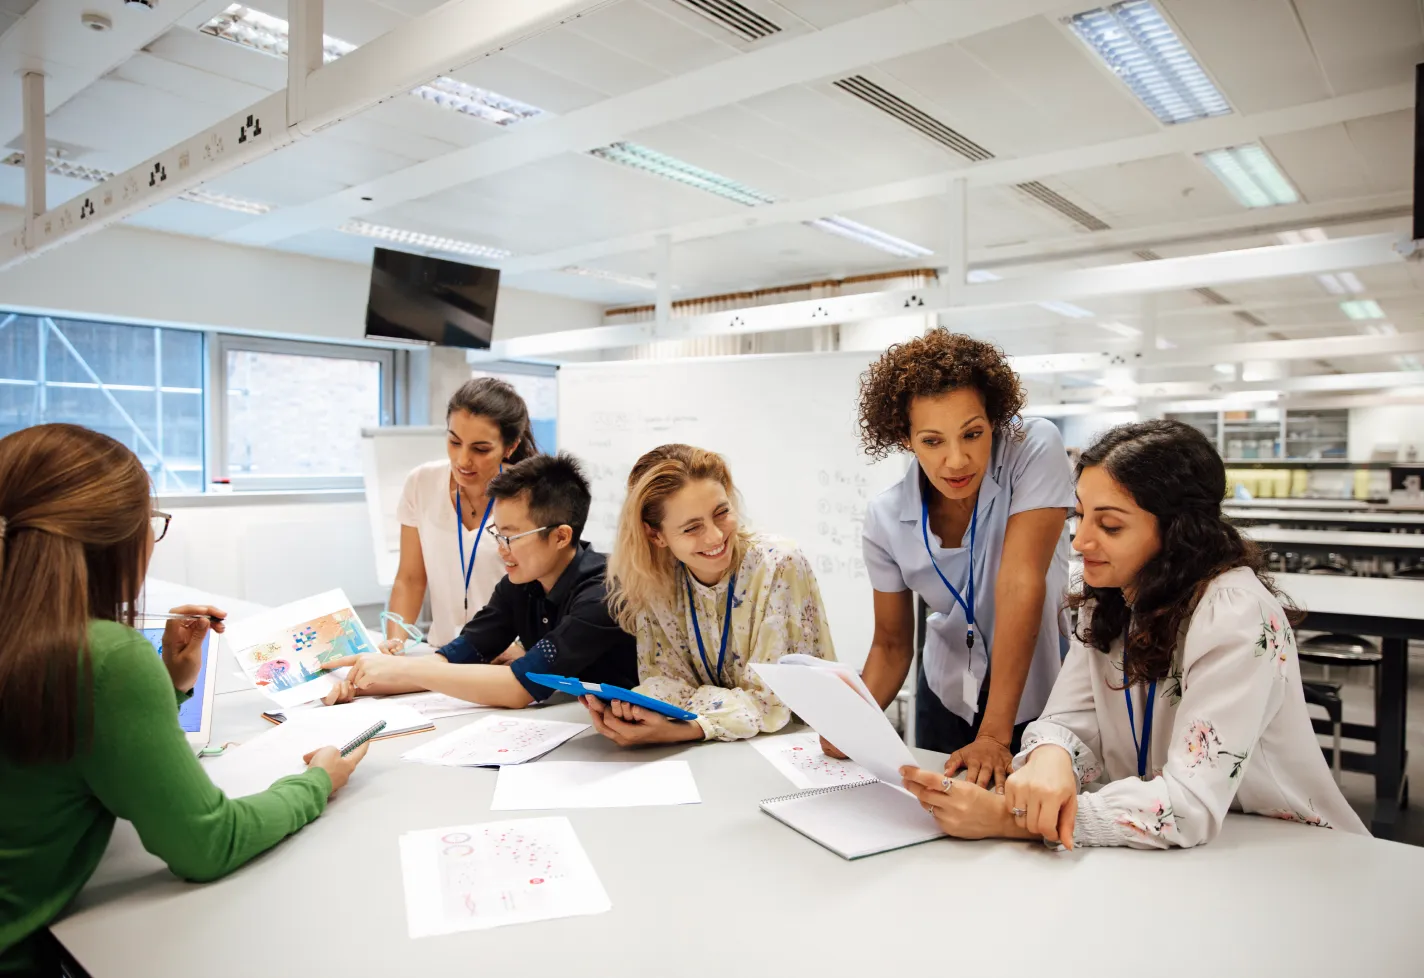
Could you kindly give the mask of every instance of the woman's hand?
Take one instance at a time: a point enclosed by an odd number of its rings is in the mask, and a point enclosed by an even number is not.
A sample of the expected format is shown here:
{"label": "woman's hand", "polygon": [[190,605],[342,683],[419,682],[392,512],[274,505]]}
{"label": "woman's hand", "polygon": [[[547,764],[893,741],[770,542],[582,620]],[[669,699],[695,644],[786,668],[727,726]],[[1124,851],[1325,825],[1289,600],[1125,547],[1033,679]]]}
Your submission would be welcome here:
{"label": "woman's hand", "polygon": [[175,689],[186,693],[194,688],[202,668],[202,649],[204,639],[210,629],[220,633],[225,629],[226,612],[211,606],[185,605],[169,609],[172,614],[194,616],[166,621],[162,641],[162,658]]}
{"label": "woman's hand", "polygon": [[338,748],[331,746],[321,748],[305,755],[303,759],[309,768],[318,767],[328,772],[332,785],[331,796],[348,782],[350,775],[365,756],[370,745],[368,741],[343,758]]}
{"label": "woman's hand", "polygon": [[906,766],[900,770],[905,789],[911,792],[934,818],[944,834],[963,839],[1004,838],[1034,838],[1029,832],[1016,824],[1010,816],[1003,796],[969,782],[953,780],[937,772]]}
{"label": "woman's hand", "polygon": [[380,653],[387,655],[403,655],[407,644],[407,640],[403,638],[388,638],[380,643],[377,648]]}
{"label": "woman's hand", "polygon": [[322,698],[322,703],[327,706],[341,705],[352,702],[358,693],[351,683],[345,680],[338,680],[333,678],[334,685],[330,692]]}
{"label": "woman's hand", "polygon": [[1070,753],[1058,744],[1044,744],[1031,751],[1025,765],[1008,777],[1004,795],[1010,810],[1026,813],[1015,818],[1016,823],[1051,842],[1059,842],[1069,849],[1073,848],[1079,785]]}
{"label": "woman's hand", "polygon": [[703,729],[695,722],[674,720],[656,712],[619,700],[605,702],[595,696],[579,696],[580,702],[588,709],[592,723],[597,731],[621,747],[682,742],[703,739]]}
{"label": "woman's hand", "polygon": [[944,774],[952,778],[962,767],[966,772],[966,781],[987,789],[992,781],[995,788],[1004,784],[1011,768],[1013,755],[1006,744],[981,732],[972,743],[951,754],[946,763]]}
{"label": "woman's hand", "polygon": [[848,756],[842,752],[823,737],[820,740],[821,748],[824,754],[835,759],[845,760]]}

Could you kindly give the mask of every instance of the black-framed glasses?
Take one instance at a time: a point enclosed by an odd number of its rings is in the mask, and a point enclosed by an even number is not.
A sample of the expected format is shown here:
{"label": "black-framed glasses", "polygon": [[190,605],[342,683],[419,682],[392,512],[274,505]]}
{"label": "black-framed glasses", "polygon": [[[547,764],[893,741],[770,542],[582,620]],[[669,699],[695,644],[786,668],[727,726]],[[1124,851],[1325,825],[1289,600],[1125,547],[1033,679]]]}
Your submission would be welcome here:
{"label": "black-framed glasses", "polygon": [[155,511],[151,517],[151,525],[155,543],[162,540],[165,537],[172,519],[172,515],[162,512]]}
{"label": "black-framed glasses", "polygon": [[506,535],[500,534],[495,526],[487,526],[486,531],[497,543],[507,549],[511,549],[513,541],[552,529],[554,527],[546,526],[512,535]]}

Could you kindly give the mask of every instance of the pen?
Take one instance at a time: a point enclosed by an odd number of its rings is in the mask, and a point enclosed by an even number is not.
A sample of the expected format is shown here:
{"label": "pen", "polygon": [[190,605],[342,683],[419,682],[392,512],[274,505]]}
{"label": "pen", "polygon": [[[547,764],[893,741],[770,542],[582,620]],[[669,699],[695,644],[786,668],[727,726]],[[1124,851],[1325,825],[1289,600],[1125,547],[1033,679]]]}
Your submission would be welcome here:
{"label": "pen", "polygon": [[147,619],[170,620],[205,619],[213,623],[224,622],[224,618],[210,615],[190,614],[156,613],[143,612],[135,616],[140,620]]}
{"label": "pen", "polygon": [[386,721],[379,720],[341,748],[340,753],[342,757],[347,756],[375,736],[387,726]]}

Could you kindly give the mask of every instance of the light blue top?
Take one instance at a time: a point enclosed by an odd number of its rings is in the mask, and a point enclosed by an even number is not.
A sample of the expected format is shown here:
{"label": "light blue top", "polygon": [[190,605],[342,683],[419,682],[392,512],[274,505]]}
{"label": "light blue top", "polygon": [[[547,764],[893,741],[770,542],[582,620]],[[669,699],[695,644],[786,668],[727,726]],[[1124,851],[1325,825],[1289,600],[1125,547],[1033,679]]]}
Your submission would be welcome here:
{"label": "light blue top", "polygon": [[[932,566],[921,531],[922,503],[920,465],[912,463],[903,479],[870,501],[863,536],[864,559],[873,588],[883,592],[915,591],[933,611],[928,623],[923,656],[928,686],[951,712],[972,723],[978,703],[966,701],[965,671],[973,671],[972,689],[981,688],[989,669],[989,655],[995,635],[996,586],[1008,518],[1017,513],[1041,508],[1074,508],[1075,500],[1071,470],[1059,430],[1045,418],[1024,419],[1021,441],[995,431],[989,467],[983,478],[978,496],[978,522],[974,555],[976,635],[972,651],[966,644],[967,618]],[[1060,668],[1061,603],[1068,583],[1069,542],[1065,524],[1047,575],[1047,588],[1035,650],[1016,719],[1018,724],[1039,717]],[[968,531],[961,547],[944,548],[931,530],[929,540],[941,572],[966,597],[969,564]]]}

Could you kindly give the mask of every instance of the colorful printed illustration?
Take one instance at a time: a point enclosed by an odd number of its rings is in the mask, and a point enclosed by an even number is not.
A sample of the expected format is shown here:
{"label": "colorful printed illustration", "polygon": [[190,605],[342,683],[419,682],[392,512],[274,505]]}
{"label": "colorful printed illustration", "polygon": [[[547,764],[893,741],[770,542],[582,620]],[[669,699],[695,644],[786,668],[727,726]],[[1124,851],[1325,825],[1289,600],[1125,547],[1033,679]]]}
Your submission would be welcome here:
{"label": "colorful printed illustration", "polygon": [[1276,615],[1272,614],[1268,618],[1262,617],[1261,631],[1255,644],[1255,655],[1259,658],[1266,655],[1273,656],[1279,669],[1284,669],[1288,653],[1294,646],[1294,637],[1292,629]]}
{"label": "colorful printed illustration", "polygon": [[1260,813],[1266,817],[1297,822],[1315,827],[1334,829],[1331,825],[1314,811],[1313,801],[1309,800],[1307,804],[1310,809],[1310,814],[1308,815],[1289,809],[1278,809],[1270,810]]}
{"label": "colorful printed illustration", "polygon": [[1203,720],[1196,720],[1191,723],[1185,736],[1189,767],[1195,768],[1205,761],[1214,766],[1216,752],[1212,748],[1222,746],[1211,722]]}
{"label": "colorful printed illustration", "polygon": [[258,686],[280,691],[294,688],[324,676],[323,664],[349,655],[375,652],[364,629],[351,609],[339,610],[284,629],[266,641],[238,650],[237,655],[245,670],[251,675]]}

